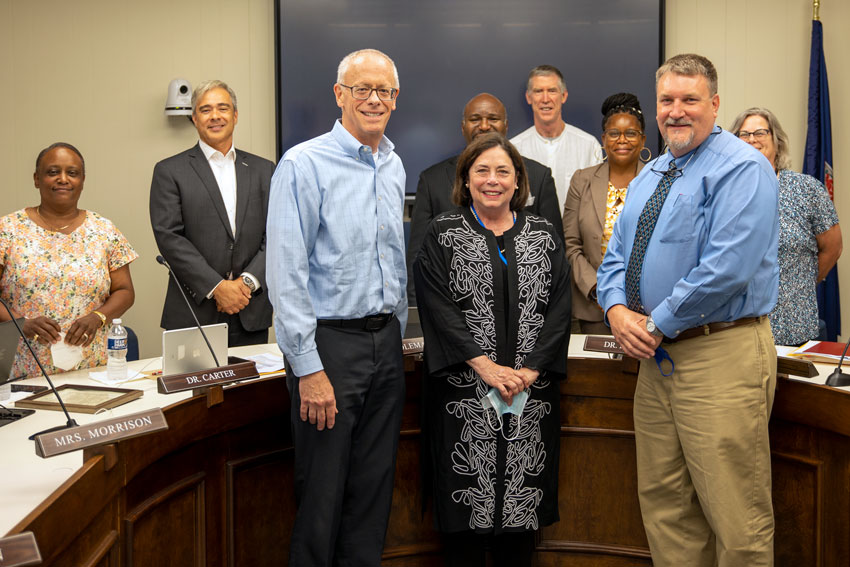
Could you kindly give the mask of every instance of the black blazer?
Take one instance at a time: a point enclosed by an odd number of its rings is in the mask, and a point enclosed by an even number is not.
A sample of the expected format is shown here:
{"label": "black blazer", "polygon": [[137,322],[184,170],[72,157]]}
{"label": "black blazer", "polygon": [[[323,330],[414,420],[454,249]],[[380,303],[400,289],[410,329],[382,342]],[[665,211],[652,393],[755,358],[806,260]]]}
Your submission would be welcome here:
{"label": "black blazer", "polygon": [[[202,324],[216,323],[219,317],[215,300],[205,297],[221,279],[249,272],[259,280],[262,288],[239,314],[240,322],[247,331],[260,331],[272,326],[272,308],[266,292],[265,237],[270,181],[275,166],[271,161],[237,149],[235,163],[237,200],[236,223],[236,237],[232,234],[224,203],[213,173],[198,144],[188,150],[159,162],[154,169],[150,195],[150,218],[158,248],[184,286],[189,298],[195,302],[197,315]],[[173,279],[169,277],[167,292],[160,325],[166,329],[194,326],[194,322]]]}
{"label": "black blazer", "polygon": [[[411,273],[413,261],[418,253],[431,220],[439,214],[457,208],[450,199],[454,182],[458,155],[427,168],[420,175],[412,213],[409,242],[406,256],[409,276]],[[523,157],[530,188],[529,201],[524,210],[530,213],[544,218],[552,224],[562,243],[564,239],[562,217],[559,207],[555,184],[550,169],[539,162]],[[412,302],[415,297],[413,278],[408,276],[408,298]]]}

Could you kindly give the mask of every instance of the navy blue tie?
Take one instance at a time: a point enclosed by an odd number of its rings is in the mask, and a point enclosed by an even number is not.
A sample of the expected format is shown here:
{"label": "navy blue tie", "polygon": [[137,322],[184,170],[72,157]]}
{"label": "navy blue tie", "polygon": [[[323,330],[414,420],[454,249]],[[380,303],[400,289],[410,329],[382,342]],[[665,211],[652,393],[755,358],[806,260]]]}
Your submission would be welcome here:
{"label": "navy blue tie", "polygon": [[646,203],[638,220],[634,242],[632,247],[626,272],[625,283],[628,306],[630,310],[641,313],[645,312],[641,303],[640,292],[640,282],[644,258],[648,244],[672,184],[678,176],[679,171],[671,160],[668,171],[664,173],[655,190]]}

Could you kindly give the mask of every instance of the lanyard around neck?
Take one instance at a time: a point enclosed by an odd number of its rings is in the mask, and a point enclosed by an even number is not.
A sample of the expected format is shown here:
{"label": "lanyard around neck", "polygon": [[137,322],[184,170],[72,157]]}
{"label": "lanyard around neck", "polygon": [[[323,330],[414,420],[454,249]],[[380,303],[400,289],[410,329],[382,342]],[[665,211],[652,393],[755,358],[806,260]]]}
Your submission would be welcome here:
{"label": "lanyard around neck", "polygon": [[[486,227],[481,220],[474,206],[474,204],[470,204],[470,207],[477,221],[481,227],[486,229]],[[500,248],[498,252],[500,258],[503,263],[507,266],[507,261],[503,252]],[[513,224],[515,224],[516,220],[516,213],[512,210]]]}

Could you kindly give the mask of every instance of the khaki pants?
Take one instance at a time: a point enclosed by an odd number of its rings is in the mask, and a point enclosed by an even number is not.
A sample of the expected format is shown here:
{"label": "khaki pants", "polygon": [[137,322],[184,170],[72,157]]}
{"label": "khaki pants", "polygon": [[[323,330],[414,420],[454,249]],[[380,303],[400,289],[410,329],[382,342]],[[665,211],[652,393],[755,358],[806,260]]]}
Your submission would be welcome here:
{"label": "khaki pants", "polygon": [[771,477],[768,423],[776,382],[776,354],[769,323],[766,316],[759,322],[671,344],[662,344],[676,364],[673,376],[662,377],[654,360],[641,361],[634,406],[639,495],[642,515],[655,567],[772,566],[774,522],[771,498]]}

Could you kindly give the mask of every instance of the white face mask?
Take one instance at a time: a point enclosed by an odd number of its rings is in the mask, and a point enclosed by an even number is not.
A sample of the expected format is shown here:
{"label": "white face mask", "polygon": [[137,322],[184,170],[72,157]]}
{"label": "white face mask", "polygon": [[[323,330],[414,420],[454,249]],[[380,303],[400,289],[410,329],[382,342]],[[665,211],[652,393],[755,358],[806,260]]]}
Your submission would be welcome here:
{"label": "white face mask", "polygon": [[[520,429],[519,421],[525,405],[529,396],[528,390],[524,390],[514,396],[510,405],[503,400],[497,389],[491,388],[486,395],[480,401],[481,405],[484,410],[488,422],[491,426],[489,413],[486,411],[491,408],[496,414],[502,436],[509,441],[513,441],[518,437]],[[516,435],[510,438],[506,437],[503,430],[503,414],[513,414],[518,417],[517,424],[517,431]]]}

